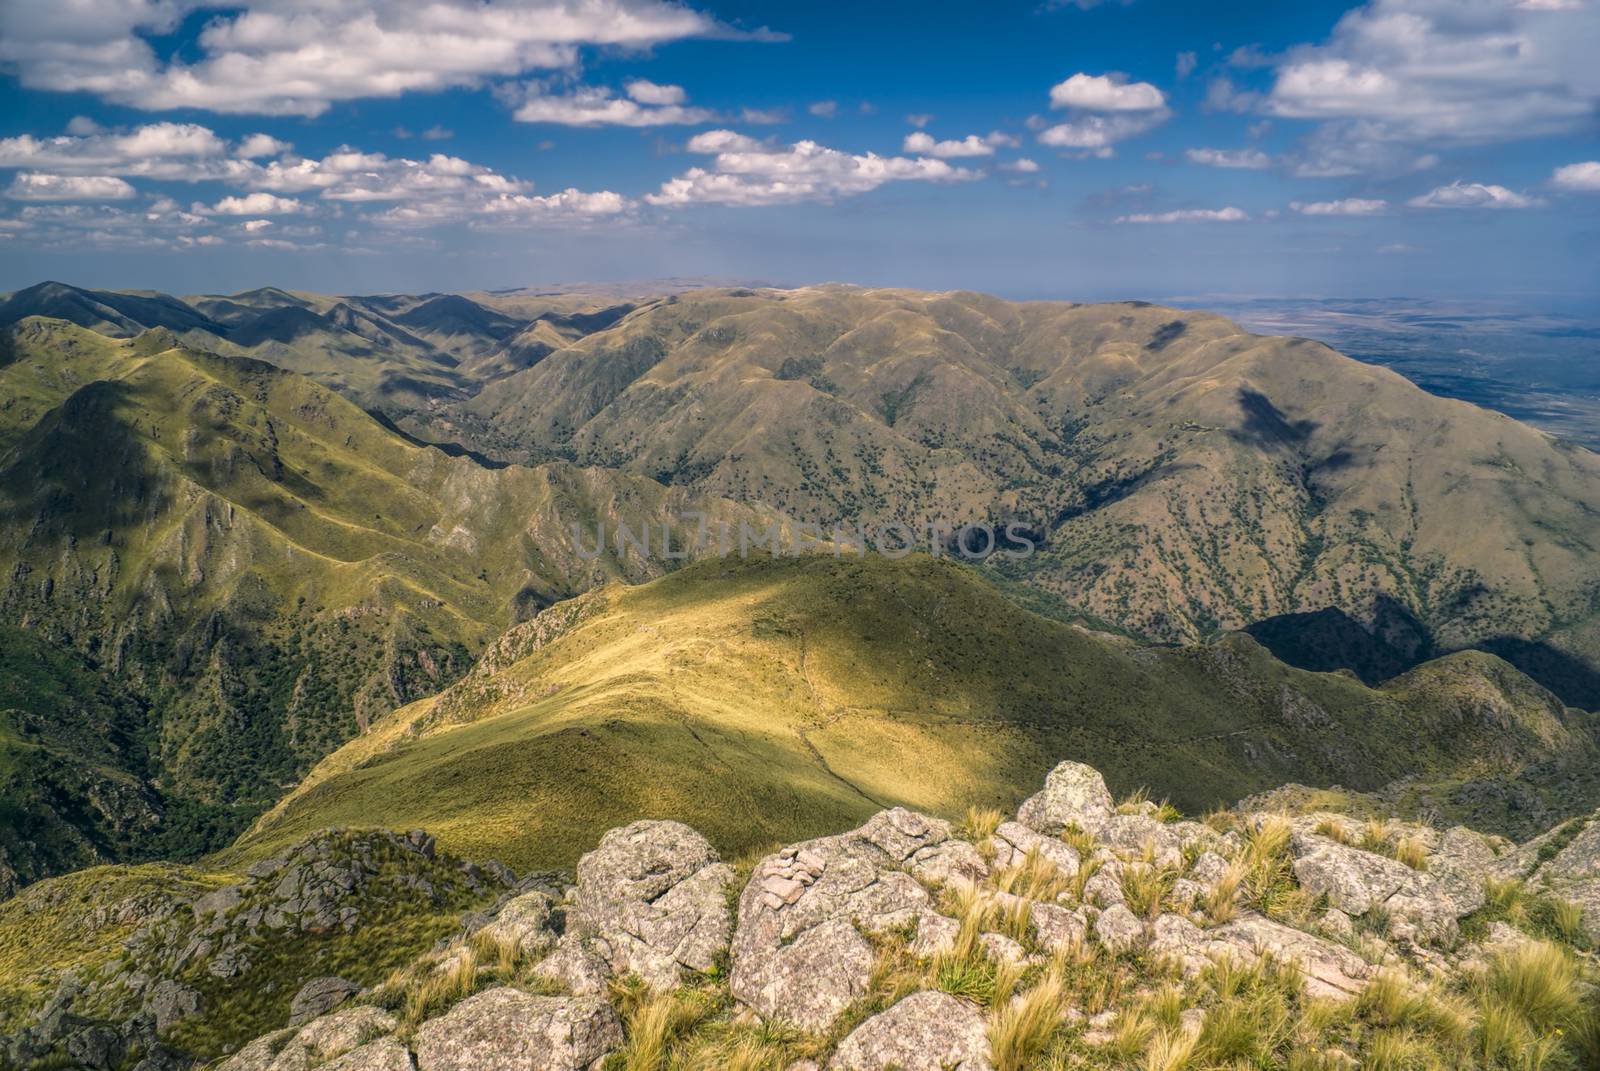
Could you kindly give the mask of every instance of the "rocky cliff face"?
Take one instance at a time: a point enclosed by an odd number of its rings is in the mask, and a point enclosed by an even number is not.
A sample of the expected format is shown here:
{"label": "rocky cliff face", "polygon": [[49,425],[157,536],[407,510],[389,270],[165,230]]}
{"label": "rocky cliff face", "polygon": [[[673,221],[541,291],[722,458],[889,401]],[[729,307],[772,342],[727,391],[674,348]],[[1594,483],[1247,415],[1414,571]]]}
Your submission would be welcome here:
{"label": "rocky cliff face", "polygon": [[[1114,801],[1095,769],[1068,761],[1011,818],[976,811],[959,825],[900,808],[880,812],[858,828],[727,864],[697,832],[677,822],[642,821],[608,832],[567,883],[463,863],[436,851],[426,834],[321,834],[225,885],[192,877],[101,904],[83,916],[84,928],[125,926],[115,953],[32,978],[30,1012],[13,1014],[0,1054],[5,1066],[174,1068],[227,1053],[220,1071],[484,1071],[665,1066],[922,1071],[1074,1067],[1582,1067],[1600,1057],[1600,968],[1590,950],[1600,932],[1600,819],[1577,818],[1521,846],[1465,829],[1350,820],[1338,814],[1230,811],[1192,822],[1146,800]],[[29,889],[0,912],[0,947],[15,953],[21,924],[69,915],[60,878]],[[13,963],[4,1008],[22,1005]],[[236,992],[253,986],[264,999],[240,1004]]]}

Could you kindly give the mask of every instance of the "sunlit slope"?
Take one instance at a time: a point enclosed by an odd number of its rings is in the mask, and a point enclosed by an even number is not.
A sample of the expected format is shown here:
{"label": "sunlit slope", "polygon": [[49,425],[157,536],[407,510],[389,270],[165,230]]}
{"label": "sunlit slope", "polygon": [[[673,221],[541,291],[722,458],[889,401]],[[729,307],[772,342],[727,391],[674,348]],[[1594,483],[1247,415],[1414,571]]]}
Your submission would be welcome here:
{"label": "sunlit slope", "polygon": [[1290,780],[1370,789],[1407,775],[1449,783],[1510,779],[1544,762],[1530,800],[1587,797],[1595,747],[1580,717],[1491,655],[1457,654],[1375,691],[1342,674],[1312,674],[1286,668],[1244,636],[1188,650],[1143,648],[1027,613],[961,566],[922,558],[851,560],[822,555],[793,559],[704,562],[638,588],[609,587],[553,608],[498,640],[477,669],[442,695],[402,708],[325,760],[242,840],[237,852],[253,858],[322,826],[426,827],[453,851],[500,858],[517,867],[570,865],[598,831],[644,816],[691,820],[727,852],[816,832],[896,803],[951,815],[973,803],[1012,806],[1063,755],[1102,765],[1119,791],[1144,786],[1194,811]]}
{"label": "sunlit slope", "polygon": [[1427,394],[1399,376],[1306,340],[1252,335],[1222,317],[1143,304],[1011,303],[980,295],[820,286],[790,291],[702,291],[657,301],[481,390],[467,406],[487,425],[482,446],[509,456],[559,456],[609,465],[737,498],[766,501],[815,522],[1023,521],[1046,541],[1017,576],[1103,618],[1160,639],[1192,639],[1287,613],[1335,608],[1376,629],[1410,661],[1464,646],[1490,646],[1537,673],[1573,702],[1600,707],[1600,458],[1495,413]]}
{"label": "sunlit slope", "polygon": [[325,387],[265,363],[190,351],[161,331],[120,342],[58,321],[30,319],[12,333],[10,358],[0,373],[0,526],[0,619],[77,651],[148,703],[155,768],[168,789],[221,805],[243,802],[260,808],[292,785],[309,765],[385,711],[445,686],[466,670],[485,641],[541,607],[615,575],[644,579],[663,568],[659,562],[580,559],[568,525],[664,518],[695,508],[736,519],[747,512],[624,474],[560,464],[492,469],[413,445]]}

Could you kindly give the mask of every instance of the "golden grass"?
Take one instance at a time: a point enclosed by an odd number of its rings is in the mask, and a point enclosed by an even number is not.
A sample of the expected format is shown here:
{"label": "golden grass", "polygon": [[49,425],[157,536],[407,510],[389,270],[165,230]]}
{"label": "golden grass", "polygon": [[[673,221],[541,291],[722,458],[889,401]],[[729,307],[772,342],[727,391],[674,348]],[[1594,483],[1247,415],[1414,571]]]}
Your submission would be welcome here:
{"label": "golden grass", "polygon": [[1063,989],[1059,978],[1053,973],[1047,973],[1035,986],[1013,1001],[1009,1001],[991,1015],[988,1031],[992,1058],[996,1071],[1026,1071],[1044,1050],[1060,1022],[1063,1011]]}

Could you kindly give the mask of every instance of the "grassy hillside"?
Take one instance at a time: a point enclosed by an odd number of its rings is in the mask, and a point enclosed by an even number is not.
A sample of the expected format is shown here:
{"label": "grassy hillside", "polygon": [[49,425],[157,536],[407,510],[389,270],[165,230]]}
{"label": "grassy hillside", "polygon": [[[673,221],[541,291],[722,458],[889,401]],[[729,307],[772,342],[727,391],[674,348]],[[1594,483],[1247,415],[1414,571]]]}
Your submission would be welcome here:
{"label": "grassy hillside", "polygon": [[1022,522],[1045,538],[1045,551],[1014,570],[1018,579],[1061,596],[1089,612],[1160,640],[1191,640],[1287,614],[1338,609],[1413,661],[1473,645],[1502,652],[1580,705],[1600,708],[1600,458],[1494,413],[1428,395],[1400,377],[1308,341],[1252,335],[1221,317],[1139,304],[1010,303],[983,296],[826,286],[790,291],[702,291],[654,301],[439,414],[443,434],[511,458],[561,457],[611,466],[746,501],[766,501],[800,519],[829,523]]}
{"label": "grassy hillside", "polygon": [[553,608],[498,640],[478,668],[443,694],[400,709],[326,759],[224,857],[229,863],[259,857],[324,826],[426,827],[450,850],[471,857],[498,857],[518,868],[567,866],[605,829],[645,815],[690,821],[729,854],[838,827],[893,804],[954,816],[972,804],[1014,807],[1052,765],[1068,755],[1098,765],[1120,793],[1143,786],[1193,812],[1289,781],[1370,789],[1409,776],[1441,785],[1436,801],[1463,814],[1479,805],[1469,785],[1525,778],[1522,816],[1478,809],[1501,829],[1595,799],[1595,748],[1587,722],[1497,658],[1476,653],[1451,656],[1376,690],[1344,674],[1314,674],[1285,667],[1245,636],[1191,649],[1147,649],[1023,611],[964,566],[925,558],[844,560],[818,555],[792,559],[702,562],[643,586],[606,588]]}
{"label": "grassy hillside", "polygon": [[1306,340],[1253,335],[1219,316],[1142,304],[1010,303],[983,295],[821,286],[793,290],[703,289],[657,295],[569,291],[336,297],[265,288],[236,295],[172,298],[44,285],[14,294],[0,308],[0,320],[42,311],[124,335],[137,312],[200,348],[259,357],[314,377],[421,440],[521,464],[560,460],[607,467],[822,524],[1019,522],[1043,540],[1044,551],[1012,569],[1012,579],[1123,629],[1163,641],[1191,641],[1250,626],[1279,653],[1317,669],[1331,656],[1295,638],[1313,614],[1351,622],[1369,636],[1325,634],[1362,674],[1470,647],[1498,653],[1581,707],[1600,707],[1600,459],[1497,414],[1429,395],[1398,376]]}
{"label": "grassy hillside", "polygon": [[58,321],[28,319],[11,333],[11,358],[0,375],[0,618],[99,666],[143,705],[151,767],[170,793],[211,805],[257,811],[290,787],[309,766],[387,710],[444,687],[468,668],[484,642],[540,608],[613,576],[646,579],[663,565],[634,558],[581,560],[571,545],[568,524],[667,517],[699,506],[714,516],[743,517],[749,512],[634,477],[562,464],[491,469],[408,442],[329,389],[265,363],[190,351],[161,330],[119,341]]}

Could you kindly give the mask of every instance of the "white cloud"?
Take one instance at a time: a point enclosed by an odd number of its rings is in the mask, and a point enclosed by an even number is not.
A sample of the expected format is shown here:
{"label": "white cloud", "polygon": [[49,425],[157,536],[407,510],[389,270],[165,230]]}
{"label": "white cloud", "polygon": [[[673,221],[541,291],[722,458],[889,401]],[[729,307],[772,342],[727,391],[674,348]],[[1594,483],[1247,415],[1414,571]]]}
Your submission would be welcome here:
{"label": "white cloud", "polygon": [[[431,0],[426,5],[407,0],[153,0],[75,0],[71,3],[7,3],[0,6],[0,63],[14,70],[25,87],[67,92],[89,92],[116,103],[144,109],[197,108],[220,112],[316,116],[337,101],[475,85],[490,77],[572,68],[583,46],[642,48],[667,41],[728,31],[703,13],[664,0]],[[199,58],[193,62],[159,57],[148,38],[172,31],[182,19],[194,12],[210,13],[196,41]]]}
{"label": "white cloud", "polygon": [[1038,129],[1037,140],[1047,146],[1088,151],[1096,155],[1109,156],[1115,143],[1148,131],[1170,118],[1162,91],[1149,83],[1128,83],[1122,75],[1093,75],[1077,73],[1050,89],[1050,107],[1072,109],[1077,115],[1053,126],[1036,119],[1030,122]]}
{"label": "white cloud", "polygon": [[1513,209],[1532,207],[1538,204],[1537,200],[1515,192],[1502,186],[1477,183],[1464,183],[1459,180],[1448,185],[1437,187],[1427,193],[1411,199],[1408,204],[1414,207],[1433,208],[1490,208]]}
{"label": "white cloud", "polygon": [[684,105],[685,95],[680,87],[658,85],[640,80],[628,83],[628,96],[620,98],[604,87],[580,87],[566,94],[546,95],[540,85],[532,84],[524,87],[520,96],[511,98],[520,102],[513,112],[513,118],[521,122],[558,124],[587,127],[609,125],[636,127],[667,125],[691,125],[715,121],[716,114],[711,110]]}
{"label": "white cloud", "polygon": [[642,104],[658,106],[679,105],[686,103],[687,95],[682,86],[658,84],[644,79],[636,79],[625,83],[625,89],[629,97]]}
{"label": "white cloud", "polygon": [[907,124],[916,128],[921,129],[927,126],[932,120],[934,116],[928,113],[912,113],[905,117]]}
{"label": "white cloud", "polygon": [[69,176],[32,172],[21,172],[15,176],[6,194],[10,199],[28,201],[101,201],[129,199],[136,195],[134,188],[122,179],[109,176]]}
{"label": "white cloud", "polygon": [[420,201],[397,206],[377,218],[383,223],[404,226],[426,226],[458,221],[465,219],[472,225],[501,227],[510,224],[581,223],[623,216],[633,210],[634,202],[612,191],[587,192],[569,188],[553,194],[502,193],[482,199]]}
{"label": "white cloud", "polygon": [[1374,0],[1343,15],[1325,44],[1291,49],[1279,64],[1265,108],[1284,117],[1367,121],[1366,135],[1377,140],[1436,142],[1483,141],[1558,133],[1574,129],[1591,119],[1600,91],[1592,56],[1594,40],[1600,39],[1600,5],[1518,5],[1490,0]]}
{"label": "white cloud", "polygon": [[1600,192],[1600,161],[1588,161],[1562,166],[1554,171],[1551,181],[1556,187],[1565,190],[1587,192]]}
{"label": "white cloud", "polygon": [[1208,148],[1194,148],[1186,150],[1185,155],[1189,161],[1207,166],[1229,169],[1264,169],[1271,165],[1271,157],[1261,150],[1248,148],[1232,150]]}
{"label": "white cloud", "polygon": [[993,155],[997,147],[1014,147],[1019,143],[1015,137],[996,131],[985,137],[969,135],[962,139],[937,141],[923,130],[907,134],[903,142],[903,151],[941,158],[977,157]]}
{"label": "white cloud", "polygon": [[1160,213],[1141,213],[1117,217],[1114,222],[1121,224],[1169,224],[1195,222],[1243,222],[1249,219],[1248,214],[1236,207],[1229,206],[1219,209],[1199,209],[1177,210]]}
{"label": "white cloud", "polygon": [[222,199],[205,212],[210,214],[239,216],[244,215],[275,215],[299,213],[305,211],[305,205],[297,199],[279,197],[267,192],[256,192],[241,196],[230,196]]}
{"label": "white cloud", "polygon": [[1332,201],[1310,202],[1291,202],[1290,208],[1299,214],[1317,216],[1368,216],[1381,214],[1388,209],[1388,201],[1381,199],[1346,198]]}
{"label": "white cloud", "polygon": [[731,152],[759,153],[767,150],[767,144],[757,139],[727,129],[719,129],[700,133],[690,138],[685,147],[688,152],[700,154],[711,154]]}
{"label": "white cloud", "polygon": [[1037,173],[1040,169],[1040,164],[1029,158],[1023,157],[999,165],[1000,169],[1024,173]]}
{"label": "white cloud", "polygon": [[72,118],[67,124],[65,129],[67,134],[77,136],[87,136],[102,133],[104,129],[97,121],[87,116],[79,115]]}
{"label": "white cloud", "polygon": [[864,193],[892,181],[960,181],[979,177],[976,173],[951,166],[947,161],[929,157],[884,157],[871,153],[857,155],[835,150],[806,139],[790,145],[768,145],[730,131],[710,131],[689,140],[689,151],[715,154],[709,168],[696,167],[662,184],[659,192],[645,196],[648,203],[660,206],[696,203],[718,203],[734,205],[759,205],[829,200]]}
{"label": "white cloud", "polygon": [[1128,83],[1122,75],[1091,75],[1080,72],[1053,86],[1050,91],[1051,108],[1073,108],[1091,111],[1154,111],[1165,107],[1165,97],[1157,87],[1147,82]]}
{"label": "white cloud", "polygon": [[36,168],[63,174],[112,174],[163,179],[196,181],[231,178],[248,171],[253,165],[241,160],[227,160],[227,143],[208,128],[199,125],[164,122],[140,126],[131,131],[37,138],[26,134],[0,140],[0,168]]}
{"label": "white cloud", "polygon": [[1037,140],[1042,144],[1053,147],[1092,150],[1108,149],[1117,142],[1144,133],[1166,120],[1166,112],[1156,112],[1143,115],[1089,115],[1045,128],[1038,133]]}
{"label": "white cloud", "polygon": [[282,155],[292,149],[292,144],[263,133],[257,133],[243,138],[235,150],[235,155],[242,159],[255,159]]}
{"label": "white cloud", "polygon": [[831,119],[836,115],[838,106],[835,100],[822,100],[811,103],[807,109],[808,113],[817,117]]}
{"label": "white cloud", "polygon": [[265,219],[246,220],[241,226],[248,233],[254,234],[262,232],[273,226],[273,221]]}
{"label": "white cloud", "polygon": [[1175,64],[1175,73],[1180,80],[1188,77],[1196,69],[1198,62],[1196,53],[1192,51],[1182,51],[1177,54]]}

